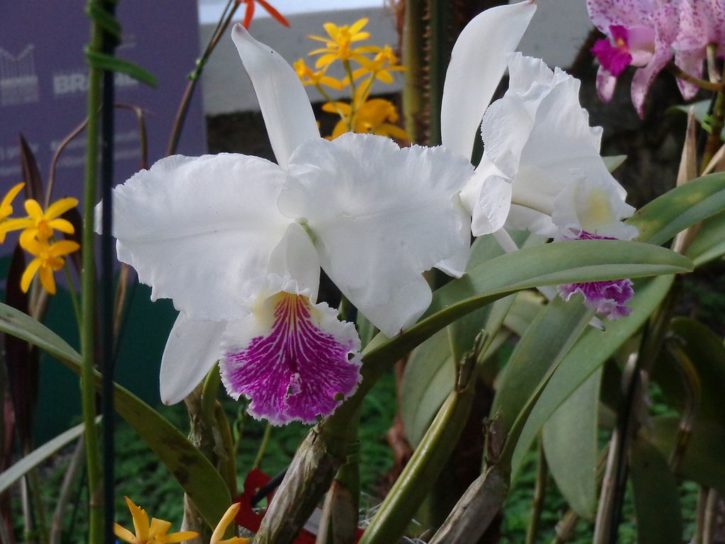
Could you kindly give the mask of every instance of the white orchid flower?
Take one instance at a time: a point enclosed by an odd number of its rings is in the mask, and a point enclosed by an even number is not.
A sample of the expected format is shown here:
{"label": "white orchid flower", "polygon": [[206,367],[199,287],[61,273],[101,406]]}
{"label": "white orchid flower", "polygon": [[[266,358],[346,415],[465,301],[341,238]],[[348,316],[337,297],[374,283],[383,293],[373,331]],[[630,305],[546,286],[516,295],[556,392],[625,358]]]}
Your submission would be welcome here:
{"label": "white orchid flower", "polygon": [[[476,173],[462,193],[462,199],[473,212],[472,230],[475,236],[495,232],[505,224],[508,228],[523,229],[549,237],[566,238],[584,231],[597,235],[629,240],[637,235],[637,229],[621,222],[634,212],[634,208],[625,203],[626,191],[611,175],[599,153],[602,131],[600,127],[590,127],[588,113],[579,105],[578,96],[580,82],[559,69],[551,71],[542,60],[522,56],[519,52],[511,56],[509,63],[510,84],[505,96],[490,106],[484,116],[482,126],[484,153]],[[482,197],[492,194],[499,195],[501,206],[492,214]]]}
{"label": "white orchid flower", "polygon": [[[588,113],[580,105],[578,98],[580,82],[559,69],[551,71],[542,60],[522,56],[519,52],[509,59],[510,84],[507,93],[488,108],[482,122],[484,154],[475,174],[462,193],[462,199],[473,212],[472,229],[475,236],[494,232],[506,247],[506,234],[502,227],[527,230],[540,235],[561,240],[584,239],[631,239],[637,236],[638,230],[622,221],[634,213],[634,208],[625,202],[626,191],[609,172],[600,154],[601,127],[590,127]],[[599,313],[613,319],[628,314],[626,303],[633,294],[630,280],[560,286],[559,292],[567,299],[575,293],[582,293],[586,303]],[[493,213],[482,197],[497,195],[501,204]]]}
{"label": "white orchid flower", "polygon": [[275,51],[253,39],[239,24],[232,36],[257,94],[278,165],[256,157],[233,154],[196,157],[168,157],[135,175],[114,191],[114,231],[119,259],[137,269],[140,281],[152,286],[152,299],[171,298],[180,313],[167,342],[162,361],[160,381],[162,401],[170,404],[185,398],[219,359],[223,381],[231,397],[248,396],[250,413],[279,425],[296,419],[308,423],[329,412],[354,391],[359,380],[360,344],[354,325],[338,321],[335,310],[316,302],[320,266],[347,298],[384,333],[390,337],[415,322],[431,302],[431,291],[421,273],[445,261],[465,262],[470,242],[470,219],[456,196],[473,171],[469,162],[441,148],[400,148],[390,140],[379,136],[347,134],[330,143],[320,137],[307,96],[291,67]]}

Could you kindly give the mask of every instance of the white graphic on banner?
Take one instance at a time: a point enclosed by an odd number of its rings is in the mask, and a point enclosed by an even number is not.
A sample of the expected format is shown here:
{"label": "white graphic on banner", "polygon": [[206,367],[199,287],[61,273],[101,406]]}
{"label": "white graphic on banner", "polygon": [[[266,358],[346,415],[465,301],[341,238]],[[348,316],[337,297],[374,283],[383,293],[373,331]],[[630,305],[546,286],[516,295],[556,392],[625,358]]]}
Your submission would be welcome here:
{"label": "white graphic on banner", "polygon": [[34,103],[39,101],[39,80],[35,69],[34,50],[34,45],[30,44],[19,55],[15,56],[0,47],[0,106],[7,106],[21,104]]}

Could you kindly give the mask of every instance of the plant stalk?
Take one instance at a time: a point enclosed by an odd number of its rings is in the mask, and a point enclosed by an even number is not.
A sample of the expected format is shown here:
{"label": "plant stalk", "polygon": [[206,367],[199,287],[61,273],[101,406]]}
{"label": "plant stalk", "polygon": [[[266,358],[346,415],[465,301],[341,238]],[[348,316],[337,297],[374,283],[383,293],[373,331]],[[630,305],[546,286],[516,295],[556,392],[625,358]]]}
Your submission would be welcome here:
{"label": "plant stalk", "polygon": [[548,476],[548,468],[545,456],[543,442],[543,438],[539,440],[538,453],[538,459],[531,518],[527,529],[526,544],[535,544],[542,515],[547,486]]}
{"label": "plant stalk", "polygon": [[[97,180],[99,145],[99,110],[101,103],[102,69],[91,65],[89,72],[89,79],[87,101],[87,113],[88,117],[83,212],[81,296],[81,313],[82,317],[81,342],[82,369],[81,374],[81,401],[85,433],[86,461],[89,495],[89,524],[88,543],[98,544],[102,542],[103,529],[101,483],[101,466],[97,431],[95,421],[95,379],[94,375],[95,357],[95,295],[94,206],[97,199]],[[104,45],[104,34],[101,24],[92,20],[91,27],[91,41],[88,49],[94,53],[102,53]],[[103,3],[99,0],[89,0],[102,9]]]}
{"label": "plant stalk", "polygon": [[[706,168],[723,143],[721,137],[723,129],[725,126],[725,84],[721,83],[715,97],[712,115],[710,125],[710,132],[705,147],[701,164],[703,169]],[[724,75],[723,79],[725,79],[725,70]]]}

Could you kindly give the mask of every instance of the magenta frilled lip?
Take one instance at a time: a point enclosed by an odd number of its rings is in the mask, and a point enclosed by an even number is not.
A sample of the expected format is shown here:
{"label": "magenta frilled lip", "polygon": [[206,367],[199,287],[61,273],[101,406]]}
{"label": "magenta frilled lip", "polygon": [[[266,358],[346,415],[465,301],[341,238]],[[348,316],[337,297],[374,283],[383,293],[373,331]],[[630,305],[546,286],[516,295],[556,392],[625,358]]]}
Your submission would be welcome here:
{"label": "magenta frilled lip", "polygon": [[[617,280],[575,283],[558,286],[558,291],[564,300],[568,300],[577,293],[582,295],[586,306],[592,309],[598,314],[610,320],[614,320],[629,315],[632,310],[626,305],[634,295],[633,284],[630,279],[621,279]],[[569,239],[582,240],[614,240],[615,238],[597,235],[582,230],[577,236]]]}
{"label": "magenta frilled lip", "polygon": [[254,417],[266,419],[273,424],[283,424],[294,421],[312,424],[320,417],[332,413],[342,400],[354,392],[360,379],[359,364],[355,359],[357,347],[352,339],[339,339],[333,333],[321,329],[314,317],[317,307],[313,307],[306,297],[284,293],[276,295],[273,324],[268,334],[255,337],[243,348],[226,354],[221,362],[221,372],[229,394],[234,397],[244,395],[251,401],[247,411]]}
{"label": "magenta frilled lip", "polygon": [[608,72],[614,76],[619,76],[632,62],[633,58],[629,46],[629,32],[625,27],[618,25],[613,25],[610,27],[611,39],[601,39],[596,42],[591,50],[600,63]]}

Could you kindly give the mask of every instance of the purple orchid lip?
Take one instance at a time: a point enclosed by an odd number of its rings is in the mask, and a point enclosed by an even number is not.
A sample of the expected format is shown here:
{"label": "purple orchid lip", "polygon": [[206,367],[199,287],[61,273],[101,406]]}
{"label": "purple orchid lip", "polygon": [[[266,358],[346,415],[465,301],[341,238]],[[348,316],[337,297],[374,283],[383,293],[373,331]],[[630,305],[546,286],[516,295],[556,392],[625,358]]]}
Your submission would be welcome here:
{"label": "purple orchid lip", "polygon": [[632,62],[633,58],[630,52],[629,45],[629,31],[625,27],[618,25],[613,25],[610,27],[611,39],[601,39],[596,42],[591,50],[602,66],[611,74],[616,77],[620,75]]}
{"label": "purple orchid lip", "polygon": [[236,398],[243,395],[250,399],[249,412],[253,417],[267,419],[273,424],[284,424],[295,420],[310,424],[316,422],[319,417],[331,414],[343,400],[354,392],[360,379],[359,364],[354,361],[357,347],[352,339],[340,340],[332,333],[321,328],[314,317],[319,307],[314,307],[306,297],[287,293],[279,293],[274,301],[274,320],[268,334],[255,337],[243,348],[226,354],[221,363],[222,378],[230,395]]}
{"label": "purple orchid lip", "polygon": [[[630,314],[631,309],[626,305],[634,295],[633,284],[630,279],[622,279],[618,280],[576,283],[558,286],[558,290],[563,299],[568,301],[573,296],[578,293],[583,296],[585,305],[593,310],[598,314],[610,320],[615,320]],[[593,234],[586,231],[581,231],[575,237],[566,239],[573,240],[614,240],[615,238]]]}

